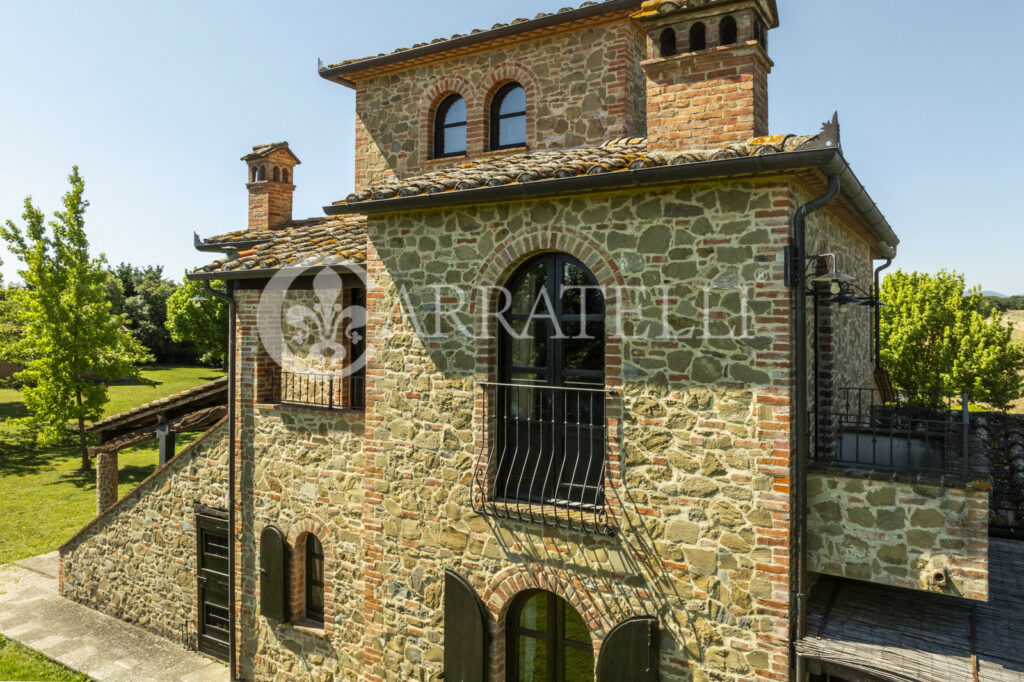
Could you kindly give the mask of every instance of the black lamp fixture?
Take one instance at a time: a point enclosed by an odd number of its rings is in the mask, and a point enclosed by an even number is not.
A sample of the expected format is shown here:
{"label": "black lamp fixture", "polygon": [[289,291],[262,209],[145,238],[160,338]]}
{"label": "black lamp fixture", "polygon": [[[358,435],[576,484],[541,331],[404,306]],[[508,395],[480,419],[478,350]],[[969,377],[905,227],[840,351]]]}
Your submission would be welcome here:
{"label": "black lamp fixture", "polygon": [[[816,284],[828,284],[828,290],[824,292],[821,288],[815,287],[805,289],[805,295],[825,298],[825,302],[840,305],[859,305],[878,308],[883,305],[878,299],[876,295],[856,285],[857,278],[839,270],[837,256],[833,252],[808,256],[806,260],[808,265],[827,259],[831,259],[831,267],[828,272],[820,275],[807,275],[806,280]],[[787,252],[787,282],[795,270],[792,266],[791,253]]]}

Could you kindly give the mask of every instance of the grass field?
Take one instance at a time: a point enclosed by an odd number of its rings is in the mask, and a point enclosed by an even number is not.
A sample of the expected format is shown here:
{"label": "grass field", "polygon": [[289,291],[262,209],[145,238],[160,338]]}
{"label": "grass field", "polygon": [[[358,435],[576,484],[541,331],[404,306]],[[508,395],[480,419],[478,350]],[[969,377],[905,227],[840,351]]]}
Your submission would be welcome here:
{"label": "grass field", "polygon": [[0,636],[0,680],[23,681],[70,682],[88,682],[89,677],[74,672],[38,653]]}
{"label": "grass field", "polygon": [[[1009,311],[1005,318],[1014,325],[1014,331],[1013,338],[1017,341],[1024,343],[1024,311]],[[1024,413],[1024,398],[1015,404],[1011,411],[1019,413]]]}
{"label": "grass field", "polygon": [[[95,476],[93,471],[81,472],[79,454],[70,438],[66,444],[55,447],[38,447],[29,429],[10,421],[27,415],[19,390],[0,390],[0,563],[52,551],[95,516]],[[142,376],[156,385],[117,385],[110,388],[106,415],[114,414],[217,378],[221,372],[205,368],[162,366],[146,368]],[[119,456],[119,494],[124,495],[155,470],[159,458],[155,441],[122,451]],[[179,451],[193,441],[198,434],[180,434],[175,441]],[[1,667],[0,679],[6,679]]]}

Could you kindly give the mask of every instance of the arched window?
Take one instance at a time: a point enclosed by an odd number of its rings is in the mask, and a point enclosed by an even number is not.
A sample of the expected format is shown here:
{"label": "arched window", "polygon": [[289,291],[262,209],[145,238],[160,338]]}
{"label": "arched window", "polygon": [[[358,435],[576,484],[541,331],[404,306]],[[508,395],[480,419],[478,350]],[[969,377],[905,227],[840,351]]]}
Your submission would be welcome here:
{"label": "arched window", "polygon": [[546,682],[590,682],[594,680],[595,661],[591,636],[583,619],[567,602],[551,592],[537,590],[523,593],[514,602],[508,616],[508,679],[514,682],[530,682],[542,680]]}
{"label": "arched window", "polygon": [[706,49],[706,28],[705,24],[701,22],[696,22],[691,28],[689,32],[689,50],[692,52],[701,51]]}
{"label": "arched window", "polygon": [[457,94],[453,94],[444,100],[438,108],[435,121],[434,157],[440,158],[465,154],[467,147],[467,108],[464,98]]}
{"label": "arched window", "polygon": [[719,27],[720,37],[720,45],[732,45],[737,43],[738,39],[738,30],[736,20],[731,16],[726,16],[720,23]]}
{"label": "arched window", "polygon": [[285,184],[290,182],[289,174],[290,175],[289,171],[287,168],[283,168],[285,169],[282,169],[282,180]]}
{"label": "arched window", "polygon": [[660,42],[660,57],[671,57],[677,55],[677,42],[675,29],[670,28],[665,28],[660,35],[659,44]]}
{"label": "arched window", "polygon": [[267,165],[262,165],[259,167],[258,178],[259,181],[265,181],[267,178]]}
{"label": "arched window", "polygon": [[519,83],[509,83],[501,88],[496,94],[493,100],[491,115],[491,143],[492,149],[502,149],[522,146],[526,145],[526,94],[524,89]]}
{"label": "arched window", "polygon": [[256,166],[252,166],[251,168],[250,166],[251,176],[251,182],[256,182],[258,177],[258,170]]}
{"label": "arched window", "polygon": [[496,405],[500,415],[493,498],[498,499],[592,511],[600,508],[604,503],[605,435],[604,369],[605,361],[605,302],[593,274],[578,260],[570,255],[550,253],[527,261],[508,282],[508,308],[504,313],[499,341],[499,389]]}
{"label": "arched window", "polygon": [[305,618],[319,624],[323,624],[324,620],[324,555],[321,543],[313,534],[307,534],[305,548]]}
{"label": "arched window", "polygon": [[280,168],[275,166],[273,169],[273,181],[276,182],[280,182],[281,178],[280,173]]}

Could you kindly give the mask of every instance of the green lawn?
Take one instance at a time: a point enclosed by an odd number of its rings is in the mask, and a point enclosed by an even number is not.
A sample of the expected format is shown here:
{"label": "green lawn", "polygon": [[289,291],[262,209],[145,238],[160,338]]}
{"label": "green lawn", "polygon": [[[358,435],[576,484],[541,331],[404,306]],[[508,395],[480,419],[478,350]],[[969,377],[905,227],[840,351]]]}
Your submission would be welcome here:
{"label": "green lawn", "polygon": [[[65,446],[38,448],[30,431],[9,421],[13,417],[26,416],[19,390],[0,390],[0,563],[52,551],[95,516],[95,477],[93,471],[81,472],[79,456],[71,440]],[[220,376],[220,372],[204,368],[163,366],[148,368],[143,372],[144,378],[161,383],[155,385],[112,385],[106,414],[114,414],[205,382]],[[157,444],[153,441],[121,452],[119,456],[119,494],[124,495],[155,470],[158,458]],[[176,440],[176,449],[180,451],[200,434],[180,434]],[[0,679],[5,679],[1,668]]]}
{"label": "green lawn", "polygon": [[68,682],[88,682],[90,678],[75,672],[51,660],[39,653],[8,640],[0,635],[0,679],[15,681]]}

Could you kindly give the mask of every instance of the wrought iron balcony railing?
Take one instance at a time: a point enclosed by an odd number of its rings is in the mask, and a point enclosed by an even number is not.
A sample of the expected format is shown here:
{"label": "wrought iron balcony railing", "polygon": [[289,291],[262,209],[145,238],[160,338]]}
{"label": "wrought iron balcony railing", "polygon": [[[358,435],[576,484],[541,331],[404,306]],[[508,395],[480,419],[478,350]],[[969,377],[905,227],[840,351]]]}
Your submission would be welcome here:
{"label": "wrought iron balcony railing", "polygon": [[954,474],[969,475],[969,441],[970,417],[967,395],[923,395],[898,392],[890,402],[883,402],[874,388],[843,388],[830,400],[822,400],[820,409],[812,413],[813,437],[812,461],[844,467],[915,473]]}
{"label": "wrought iron balcony railing", "polygon": [[361,372],[350,376],[284,371],[277,367],[272,385],[273,389],[272,403],[322,408],[332,410],[363,410],[365,406],[365,377]]}
{"label": "wrought iron balcony railing", "polygon": [[484,396],[483,428],[485,446],[481,449],[474,472],[473,491],[474,508],[480,514],[602,534],[614,534],[608,522],[604,485],[606,469],[606,389],[592,386],[564,387],[511,383],[480,383]]}

